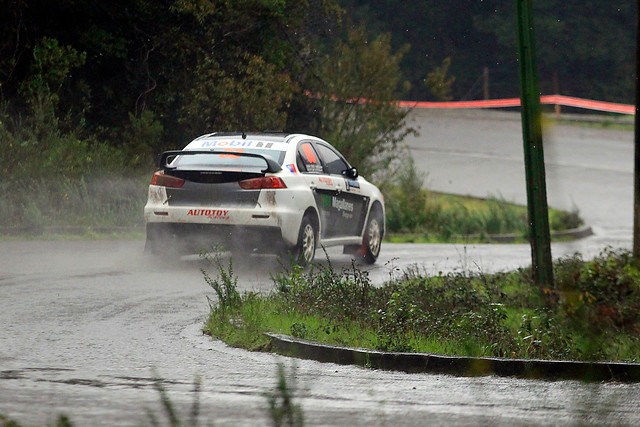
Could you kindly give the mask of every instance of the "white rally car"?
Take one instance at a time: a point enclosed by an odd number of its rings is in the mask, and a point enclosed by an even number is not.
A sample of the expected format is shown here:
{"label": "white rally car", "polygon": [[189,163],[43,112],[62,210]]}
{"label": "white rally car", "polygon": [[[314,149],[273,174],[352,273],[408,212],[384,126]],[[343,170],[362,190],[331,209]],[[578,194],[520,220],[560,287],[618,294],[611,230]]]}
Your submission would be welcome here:
{"label": "white rally car", "polygon": [[378,257],[385,228],[385,212],[383,196],[377,187],[360,177],[339,152],[323,139],[301,134],[267,133],[254,134],[213,133],[196,138],[182,150],[164,152],[160,158],[159,170],[153,175],[144,212],[146,227],[146,252],[154,254],[194,252],[218,246],[231,251],[275,253],[291,257],[302,266],[314,260],[316,247],[343,245],[345,253],[353,254],[365,263],[374,263]]}

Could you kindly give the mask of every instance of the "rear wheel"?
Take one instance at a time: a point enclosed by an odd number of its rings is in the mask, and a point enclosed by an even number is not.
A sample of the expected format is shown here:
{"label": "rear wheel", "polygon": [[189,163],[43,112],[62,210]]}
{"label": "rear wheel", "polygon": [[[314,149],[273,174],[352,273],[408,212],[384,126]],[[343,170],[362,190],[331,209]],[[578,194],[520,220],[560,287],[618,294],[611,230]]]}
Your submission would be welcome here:
{"label": "rear wheel", "polygon": [[371,211],[366,227],[362,247],[358,257],[361,261],[367,264],[371,264],[375,263],[380,252],[383,234],[384,234],[384,227],[382,215],[380,211],[377,209]]}
{"label": "rear wheel", "polygon": [[144,254],[148,256],[164,260],[176,259],[187,253],[184,246],[182,246],[180,241],[173,235],[168,232],[164,227],[160,227],[159,224],[148,224],[146,228],[146,238],[144,250]]}
{"label": "rear wheel", "polygon": [[315,253],[318,233],[317,228],[311,219],[309,215],[305,215],[302,221],[298,238],[298,242],[296,246],[294,260],[298,265],[305,266],[311,263],[315,257]]}
{"label": "rear wheel", "polygon": [[162,233],[158,232],[158,230],[151,226],[147,224],[146,231],[146,238],[144,250],[144,254],[149,255],[156,256],[160,254],[163,246],[163,238]]}

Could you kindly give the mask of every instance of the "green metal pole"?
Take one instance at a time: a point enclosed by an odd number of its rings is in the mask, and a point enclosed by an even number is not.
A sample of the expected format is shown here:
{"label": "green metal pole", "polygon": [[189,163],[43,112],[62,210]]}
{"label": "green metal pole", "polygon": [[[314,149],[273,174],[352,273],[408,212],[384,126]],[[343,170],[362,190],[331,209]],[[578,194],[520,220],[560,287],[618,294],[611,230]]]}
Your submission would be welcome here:
{"label": "green metal pole", "polygon": [[636,7],[636,65],[635,88],[635,102],[636,106],[635,110],[634,159],[634,214],[633,237],[633,255],[636,262],[640,262],[640,0],[638,0]]}
{"label": "green metal pole", "polygon": [[523,134],[528,211],[530,227],[530,240],[532,252],[532,261],[534,281],[540,286],[553,286],[553,270],[551,252],[545,174],[545,170],[542,137],[540,99],[536,58],[535,37],[533,22],[532,0],[516,0],[517,19],[519,69],[521,93],[521,109]]}

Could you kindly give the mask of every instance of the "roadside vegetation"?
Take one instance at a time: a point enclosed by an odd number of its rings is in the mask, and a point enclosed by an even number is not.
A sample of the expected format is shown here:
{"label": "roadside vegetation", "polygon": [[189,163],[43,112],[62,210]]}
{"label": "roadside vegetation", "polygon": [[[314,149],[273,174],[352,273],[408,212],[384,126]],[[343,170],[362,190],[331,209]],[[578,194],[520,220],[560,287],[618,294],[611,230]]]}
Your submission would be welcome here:
{"label": "roadside vegetation", "polygon": [[[526,242],[529,230],[526,207],[508,202],[502,197],[490,196],[485,199],[434,192],[423,188],[415,198],[424,201],[424,205],[416,206],[416,211],[408,211],[399,201],[407,196],[401,193],[386,196],[387,206],[387,226],[390,234],[386,236],[387,241],[395,243],[448,243],[487,242],[498,241],[503,243]],[[566,211],[549,208],[550,229],[552,233],[580,228],[584,223],[577,209]]]}
{"label": "roadside vegetation", "polygon": [[[385,196],[385,201],[387,220],[387,240],[394,242],[479,242],[495,240],[498,235],[513,235],[512,241],[526,241],[529,230],[527,211],[526,207],[510,203],[501,197],[491,196],[485,199],[437,193],[424,188],[425,177],[416,171],[412,161],[408,161],[392,174],[392,178],[382,184],[382,190]],[[584,225],[577,208],[569,212],[549,208],[549,219],[551,231],[574,229]]]}
{"label": "roadside vegetation", "polygon": [[211,304],[211,312],[204,331],[232,345],[254,350],[269,350],[270,342],[263,332],[280,333],[300,338],[336,345],[392,351],[438,353],[450,355],[595,361],[637,361],[640,350],[640,271],[629,252],[609,249],[593,260],[583,260],[579,254],[558,260],[554,264],[556,286],[539,288],[533,283],[529,269],[494,274],[466,271],[429,275],[415,268],[398,274],[391,273],[388,281],[380,287],[373,286],[366,272],[354,264],[343,271],[335,271],[330,262],[323,266],[316,264],[307,271],[294,265],[273,276],[273,289],[265,294],[248,292],[241,295],[236,287],[232,261],[225,264],[219,256],[207,256],[216,275],[203,268],[204,278],[218,296]]}
{"label": "roadside vegetation", "polygon": [[[0,220],[6,233],[50,238],[57,234],[78,234],[96,237],[101,234],[100,229],[112,230],[110,235],[126,233],[133,236],[144,226],[142,214],[152,169],[147,173],[132,177],[109,175],[98,177],[61,178],[53,181],[44,178],[23,182],[0,182]],[[421,182],[416,182],[415,187],[405,186],[383,185],[387,212],[387,242],[430,242],[434,243],[457,242],[478,242],[491,241],[497,235],[513,234],[513,241],[525,241],[528,232],[526,207],[510,203],[499,197],[483,199],[437,193],[421,188]],[[551,231],[557,231],[575,228],[583,224],[578,212],[561,211],[549,208]]]}
{"label": "roadside vegetation", "polygon": [[[61,5],[14,2],[6,7],[6,25],[0,29],[7,42],[0,49],[0,165],[0,225],[39,236],[49,227],[84,227],[93,237],[99,227],[142,227],[142,211],[156,155],[167,149],[177,149],[204,132],[277,129],[315,134],[333,143],[363,175],[383,188],[388,206],[387,230],[403,241],[451,241],[462,235],[464,241],[485,239],[490,234],[512,233],[525,235],[524,214],[499,198],[489,200],[482,210],[472,200],[456,200],[422,190],[423,182],[412,166],[406,167],[409,154],[403,147],[404,138],[417,132],[406,123],[407,111],[392,104],[412,90],[400,68],[412,49],[383,31],[370,32],[367,26],[354,22],[356,16],[369,23],[372,13],[348,15],[356,10],[338,1],[304,2],[257,1],[252,3],[234,2],[205,7],[192,1],[178,1],[170,7],[144,2],[117,2],[99,12],[110,19],[94,19],[95,11],[79,0],[73,0]],[[438,99],[450,99],[456,79],[450,73],[451,59],[421,68],[432,95]],[[60,22],[84,23],[64,27]]]}

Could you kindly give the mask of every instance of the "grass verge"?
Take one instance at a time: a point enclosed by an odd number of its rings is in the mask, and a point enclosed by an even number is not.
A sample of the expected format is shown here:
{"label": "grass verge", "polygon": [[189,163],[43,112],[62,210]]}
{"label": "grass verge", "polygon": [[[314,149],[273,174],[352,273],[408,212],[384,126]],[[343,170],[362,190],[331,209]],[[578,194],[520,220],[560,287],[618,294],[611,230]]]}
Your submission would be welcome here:
{"label": "grass verge", "polygon": [[53,179],[42,178],[19,182],[6,182],[0,185],[0,220],[4,226],[30,230],[30,234],[37,235],[42,234],[49,227],[83,227],[87,229],[103,227],[143,227],[143,212],[150,174],[144,173],[134,177],[108,176],[89,178],[73,178],[57,177]]}
{"label": "grass verge", "polygon": [[[295,266],[273,276],[274,287],[268,294],[262,295],[251,292],[212,302],[210,316],[205,326],[205,332],[232,345],[254,350],[269,350],[269,342],[262,333],[269,331],[330,344],[390,351],[425,352],[464,356],[484,356],[565,360],[614,361],[637,361],[640,349],[640,271],[627,251],[607,250],[593,260],[585,261],[578,255],[557,260],[554,266],[556,285],[540,289],[533,283],[529,269],[495,274],[459,272],[429,276],[415,270],[407,271],[379,287],[373,287],[367,274],[354,265],[337,273],[328,262],[327,266],[314,265],[307,271]],[[232,271],[219,262],[212,266],[225,273],[209,279],[210,286],[232,292],[235,286]]]}
{"label": "grass verge", "polygon": [[[526,206],[511,203],[499,197],[480,198],[440,193],[427,190],[421,190],[425,208],[422,214],[406,210],[393,199],[388,199],[387,211],[388,217],[387,225],[389,232],[385,237],[386,241],[394,243],[484,243],[493,241],[496,236],[513,235],[514,237],[510,242],[520,243],[528,241],[529,226]],[[577,208],[567,211],[549,208],[549,225],[552,233],[581,227],[584,223]],[[562,238],[553,238],[555,242]]]}
{"label": "grass verge", "polygon": [[[395,171],[391,178],[380,186],[385,196],[386,212],[386,231],[392,242],[432,242],[439,243],[456,241],[469,242],[481,242],[490,241],[491,235],[514,234],[525,240],[529,231],[527,207],[507,202],[503,197],[490,196],[486,199],[446,194],[430,191],[423,188],[426,177],[417,171],[411,159],[407,164]],[[576,207],[571,212],[549,209],[549,224],[552,231],[568,230],[580,227],[583,222]]]}

